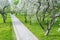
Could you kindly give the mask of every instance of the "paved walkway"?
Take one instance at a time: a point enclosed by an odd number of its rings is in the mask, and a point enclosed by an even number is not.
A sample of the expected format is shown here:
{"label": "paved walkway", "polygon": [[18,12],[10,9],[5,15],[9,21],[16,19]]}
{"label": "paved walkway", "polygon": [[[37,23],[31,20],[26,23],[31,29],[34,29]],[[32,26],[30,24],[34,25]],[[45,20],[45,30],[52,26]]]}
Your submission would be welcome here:
{"label": "paved walkway", "polygon": [[19,40],[38,40],[26,27],[13,15],[11,13],[11,17],[13,25],[14,30],[16,35],[16,39]]}

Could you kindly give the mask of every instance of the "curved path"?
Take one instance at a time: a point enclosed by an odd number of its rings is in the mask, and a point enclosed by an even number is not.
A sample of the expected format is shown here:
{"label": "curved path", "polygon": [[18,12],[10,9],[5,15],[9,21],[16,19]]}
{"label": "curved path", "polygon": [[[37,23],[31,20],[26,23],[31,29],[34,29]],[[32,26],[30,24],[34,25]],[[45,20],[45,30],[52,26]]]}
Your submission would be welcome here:
{"label": "curved path", "polygon": [[13,15],[11,13],[11,17],[14,30],[16,35],[16,39],[19,40],[38,40],[26,27]]}

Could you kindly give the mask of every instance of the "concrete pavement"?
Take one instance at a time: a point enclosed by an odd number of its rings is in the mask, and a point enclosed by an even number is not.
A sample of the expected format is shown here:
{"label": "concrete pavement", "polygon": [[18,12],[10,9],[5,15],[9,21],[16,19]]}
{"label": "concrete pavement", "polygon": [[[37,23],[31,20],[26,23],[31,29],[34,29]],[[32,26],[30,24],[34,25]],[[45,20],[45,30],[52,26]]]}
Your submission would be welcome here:
{"label": "concrete pavement", "polygon": [[15,16],[11,14],[11,17],[14,30],[16,35],[16,39],[19,40],[38,40],[29,30],[25,27],[23,23],[20,22],[20,20],[18,20]]}

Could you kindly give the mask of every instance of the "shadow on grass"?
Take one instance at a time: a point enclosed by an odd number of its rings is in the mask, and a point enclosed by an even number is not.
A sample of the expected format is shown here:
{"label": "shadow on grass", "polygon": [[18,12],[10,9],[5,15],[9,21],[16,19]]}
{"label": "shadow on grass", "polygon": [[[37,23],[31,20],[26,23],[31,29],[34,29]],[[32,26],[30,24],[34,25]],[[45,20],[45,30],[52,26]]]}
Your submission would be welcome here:
{"label": "shadow on grass", "polygon": [[12,25],[12,23],[10,22],[2,23],[4,22],[0,23],[0,29],[2,27],[6,27],[10,25],[11,27]]}
{"label": "shadow on grass", "polygon": [[2,23],[4,22],[0,23],[1,24],[7,24],[12,22],[10,22]]}
{"label": "shadow on grass", "polygon": [[60,35],[56,34],[57,35],[47,35],[50,37],[60,37]]}

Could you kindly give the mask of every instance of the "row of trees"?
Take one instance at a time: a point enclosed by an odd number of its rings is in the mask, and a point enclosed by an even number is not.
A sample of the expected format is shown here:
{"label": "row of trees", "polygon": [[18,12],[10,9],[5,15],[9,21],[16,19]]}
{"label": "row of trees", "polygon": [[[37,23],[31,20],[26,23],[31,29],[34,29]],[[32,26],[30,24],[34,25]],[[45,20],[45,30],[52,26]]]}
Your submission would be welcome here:
{"label": "row of trees", "polygon": [[[55,20],[59,17],[60,17],[59,9],[60,7],[58,4],[58,1],[56,0],[51,0],[52,5],[51,3],[50,5],[50,0],[46,0],[46,7],[43,9],[42,14],[38,16],[38,13],[40,9],[41,5],[41,1],[38,1],[39,5],[37,9],[36,15],[38,23],[45,33],[45,35],[48,35],[52,27],[57,20]],[[46,30],[44,27],[42,23],[44,23],[46,26]],[[40,20],[39,18],[40,16]],[[42,15],[42,16],[41,17],[41,15]]]}
{"label": "row of trees", "polygon": [[[14,6],[15,4],[14,11],[19,12],[22,14],[23,13],[24,13],[25,23],[29,22],[28,21],[27,18],[29,15],[30,26],[32,23],[32,19],[36,20],[42,29],[45,33],[45,35],[48,35],[55,22],[59,20],[56,18],[60,17],[60,1],[58,0],[15,0],[17,1],[13,1]],[[33,17],[34,15],[34,19]],[[17,14],[18,14],[18,13],[17,12]]]}
{"label": "row of trees", "polygon": [[[2,16],[4,24],[5,22],[6,24],[7,14],[8,13],[12,13],[16,11],[17,11],[16,9],[17,5],[19,2],[19,0],[0,0],[0,13]],[[14,10],[15,10],[15,11],[14,11]]]}
{"label": "row of trees", "polygon": [[[24,13],[25,22],[27,23],[27,16],[31,17],[29,19],[30,19],[30,26],[32,22],[31,22],[32,20],[31,19],[33,19],[32,16],[35,16],[36,17],[36,20],[40,26],[43,30],[45,32],[45,35],[48,35],[52,27],[56,21],[58,21],[57,18],[60,17],[60,12],[59,11],[60,11],[60,6],[59,5],[60,5],[60,3],[59,3],[60,1],[59,0],[22,0],[20,1],[20,5],[18,5],[19,7],[18,8],[20,8],[20,13]],[[44,26],[44,25],[46,25]],[[46,27],[45,27],[46,26]]]}

